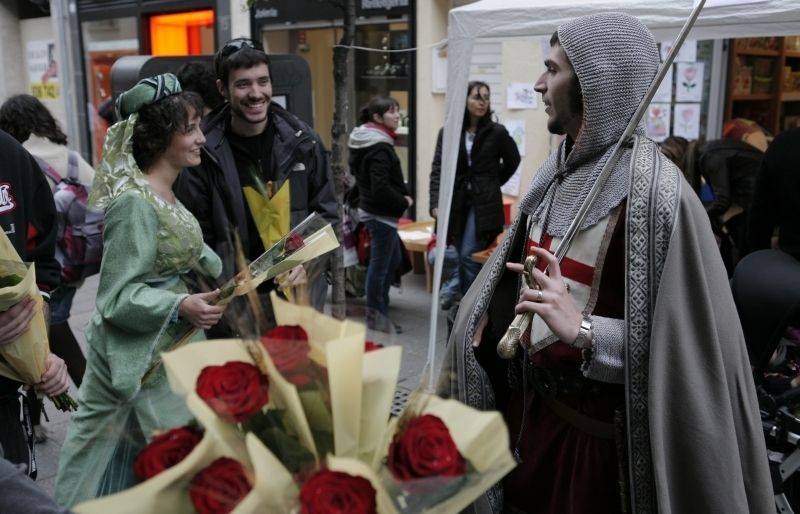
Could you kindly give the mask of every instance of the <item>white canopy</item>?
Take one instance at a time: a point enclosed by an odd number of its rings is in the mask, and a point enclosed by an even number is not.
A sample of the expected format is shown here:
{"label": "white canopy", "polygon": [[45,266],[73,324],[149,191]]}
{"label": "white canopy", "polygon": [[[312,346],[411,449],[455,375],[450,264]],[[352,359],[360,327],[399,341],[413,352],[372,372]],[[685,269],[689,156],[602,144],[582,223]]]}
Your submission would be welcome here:
{"label": "white canopy", "polygon": [[[483,0],[450,11],[448,25],[448,80],[440,189],[436,255],[444,255],[460,133],[473,44],[475,38],[488,37],[549,36],[563,23],[579,16],[607,12],[622,12],[638,17],[652,30],[657,40],[670,40],[675,38],[691,12],[695,0]],[[690,39],[714,39],[742,37],[791,35],[800,33],[800,0],[708,0],[689,36]],[[434,269],[428,363],[431,368],[435,362],[435,346],[438,311],[438,295],[443,259],[437,257]]]}

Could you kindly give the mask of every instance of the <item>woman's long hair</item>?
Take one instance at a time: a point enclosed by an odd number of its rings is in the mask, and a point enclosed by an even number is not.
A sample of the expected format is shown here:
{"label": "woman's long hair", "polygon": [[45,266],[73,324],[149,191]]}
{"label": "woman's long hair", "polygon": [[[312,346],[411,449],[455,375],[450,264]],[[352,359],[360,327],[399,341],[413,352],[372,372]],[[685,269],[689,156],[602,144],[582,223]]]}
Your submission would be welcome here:
{"label": "woman's long hair", "polygon": [[[491,123],[494,113],[491,108],[491,104],[490,101],[487,105],[486,113],[478,120],[478,130]],[[483,87],[491,94],[490,88],[488,84],[482,81],[470,81],[468,84],[467,101],[474,90]],[[462,131],[466,131],[470,124],[470,114],[465,102],[464,120],[463,120]]]}
{"label": "woman's long hair", "polygon": [[0,128],[22,143],[28,140],[31,134],[48,139],[52,142],[59,145],[67,145],[67,137],[60,128],[57,122],[46,106],[33,96],[24,94],[9,97],[0,108]]}

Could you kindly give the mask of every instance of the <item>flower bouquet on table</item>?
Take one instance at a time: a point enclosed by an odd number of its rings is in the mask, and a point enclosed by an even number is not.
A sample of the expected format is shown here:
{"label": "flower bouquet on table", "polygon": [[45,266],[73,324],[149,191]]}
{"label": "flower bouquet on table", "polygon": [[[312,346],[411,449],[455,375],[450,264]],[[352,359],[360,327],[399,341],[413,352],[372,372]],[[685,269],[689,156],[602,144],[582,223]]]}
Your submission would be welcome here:
{"label": "flower bouquet on table", "polygon": [[[24,264],[7,236],[0,229],[0,312],[7,310],[28,296],[35,300],[35,312],[28,329],[17,338],[14,342],[0,346],[0,375],[30,385],[38,384],[46,370],[49,347],[48,334],[43,311],[43,299],[36,284],[35,275],[35,264]],[[59,410],[70,411],[77,409],[77,404],[67,392],[50,399]]]}

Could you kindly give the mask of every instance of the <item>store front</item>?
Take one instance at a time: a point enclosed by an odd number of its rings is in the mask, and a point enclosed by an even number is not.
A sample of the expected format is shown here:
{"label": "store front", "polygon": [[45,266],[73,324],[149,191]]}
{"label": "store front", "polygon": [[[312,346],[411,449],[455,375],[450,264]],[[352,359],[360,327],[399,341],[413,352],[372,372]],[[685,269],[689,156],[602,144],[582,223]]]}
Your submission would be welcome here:
{"label": "store front", "polygon": [[[413,18],[409,0],[380,1],[376,0],[357,0],[356,7],[357,22],[354,46],[376,50],[370,51],[356,49],[352,51],[348,74],[351,111],[347,127],[348,131],[357,126],[358,111],[375,95],[390,95],[399,101],[402,120],[396,147],[409,188],[413,191],[416,186],[414,127],[415,97],[415,57],[412,51],[401,51],[413,47]],[[255,38],[262,41],[268,53],[287,53],[300,55],[309,63],[313,80],[314,127],[329,149],[331,142],[331,130],[334,105],[334,90],[332,60],[332,48],[338,43],[342,33],[342,11],[329,3],[312,0],[271,0],[257,3],[251,11],[251,25]]]}

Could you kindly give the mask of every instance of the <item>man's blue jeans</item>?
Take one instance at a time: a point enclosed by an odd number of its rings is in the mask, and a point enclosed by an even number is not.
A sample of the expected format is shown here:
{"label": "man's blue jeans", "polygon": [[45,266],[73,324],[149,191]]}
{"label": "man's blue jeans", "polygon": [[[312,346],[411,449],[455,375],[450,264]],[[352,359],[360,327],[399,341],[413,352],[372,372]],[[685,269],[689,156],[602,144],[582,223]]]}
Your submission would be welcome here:
{"label": "man's blue jeans", "polygon": [[365,224],[370,234],[370,257],[366,279],[366,289],[367,307],[385,316],[388,314],[389,292],[395,273],[402,261],[401,251],[396,228],[376,220],[366,220]]}

